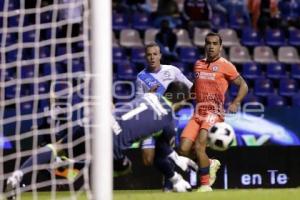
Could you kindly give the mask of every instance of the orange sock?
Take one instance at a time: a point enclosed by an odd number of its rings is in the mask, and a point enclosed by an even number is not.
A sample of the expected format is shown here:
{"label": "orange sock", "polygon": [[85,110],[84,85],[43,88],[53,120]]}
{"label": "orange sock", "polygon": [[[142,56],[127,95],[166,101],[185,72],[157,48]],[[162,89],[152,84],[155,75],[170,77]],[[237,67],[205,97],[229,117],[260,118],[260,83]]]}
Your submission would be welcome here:
{"label": "orange sock", "polygon": [[200,177],[200,181],[201,185],[209,185],[209,174],[205,174],[207,175],[201,175]]}

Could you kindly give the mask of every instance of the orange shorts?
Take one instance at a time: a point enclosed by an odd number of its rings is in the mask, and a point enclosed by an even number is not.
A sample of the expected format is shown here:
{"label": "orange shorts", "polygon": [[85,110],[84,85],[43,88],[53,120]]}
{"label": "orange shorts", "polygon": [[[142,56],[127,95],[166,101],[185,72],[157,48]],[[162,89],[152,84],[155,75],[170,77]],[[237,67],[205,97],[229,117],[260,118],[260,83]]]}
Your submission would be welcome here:
{"label": "orange shorts", "polygon": [[181,138],[186,138],[194,142],[195,142],[196,139],[201,129],[204,129],[209,130],[215,123],[224,121],[224,119],[222,116],[211,113],[210,114],[204,115],[194,115],[189,121],[185,127],[182,133]]}

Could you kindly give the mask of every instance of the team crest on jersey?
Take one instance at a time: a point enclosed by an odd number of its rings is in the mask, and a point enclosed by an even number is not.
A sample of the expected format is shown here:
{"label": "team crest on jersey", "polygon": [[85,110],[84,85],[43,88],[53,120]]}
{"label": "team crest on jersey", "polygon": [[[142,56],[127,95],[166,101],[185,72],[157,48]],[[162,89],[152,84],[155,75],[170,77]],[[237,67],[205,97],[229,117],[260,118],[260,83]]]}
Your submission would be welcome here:
{"label": "team crest on jersey", "polygon": [[211,68],[213,69],[211,70],[215,72],[218,71],[218,66],[214,66]]}
{"label": "team crest on jersey", "polygon": [[171,76],[169,71],[164,71],[163,76],[164,74],[164,78],[169,78]]}

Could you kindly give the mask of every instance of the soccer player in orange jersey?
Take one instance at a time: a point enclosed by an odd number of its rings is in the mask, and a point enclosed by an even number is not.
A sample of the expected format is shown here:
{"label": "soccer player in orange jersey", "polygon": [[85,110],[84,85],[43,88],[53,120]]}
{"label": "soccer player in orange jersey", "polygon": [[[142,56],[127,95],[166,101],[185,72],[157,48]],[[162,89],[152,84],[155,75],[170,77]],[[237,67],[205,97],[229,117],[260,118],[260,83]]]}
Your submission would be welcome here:
{"label": "soccer player in orange jersey", "polygon": [[[197,60],[194,66],[194,76],[195,74],[194,86],[197,103],[195,109],[195,113],[186,126],[181,136],[181,141],[179,151],[181,154],[186,156],[190,155],[192,148],[194,148],[199,166],[200,181],[201,185],[198,191],[205,192],[212,191],[211,186],[215,180],[215,174],[218,169],[212,169],[211,165],[215,164],[219,167],[220,163],[211,163],[206,153],[208,129],[218,122],[224,121],[224,109],[225,93],[230,83],[233,83],[239,87],[238,94],[228,107],[228,112],[234,113],[237,112],[242,100],[248,92],[248,87],[244,79],[240,75],[233,64],[219,55],[222,49],[222,39],[219,34],[210,32],[205,39],[205,46],[206,58],[199,60]],[[210,170],[214,170],[213,174]]]}

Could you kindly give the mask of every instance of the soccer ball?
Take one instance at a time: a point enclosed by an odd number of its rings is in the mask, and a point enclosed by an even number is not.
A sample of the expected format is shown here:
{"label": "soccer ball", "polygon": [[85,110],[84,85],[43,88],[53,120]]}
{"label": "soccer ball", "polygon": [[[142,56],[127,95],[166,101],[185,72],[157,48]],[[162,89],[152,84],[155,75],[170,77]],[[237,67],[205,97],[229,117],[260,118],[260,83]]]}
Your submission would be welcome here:
{"label": "soccer ball", "polygon": [[233,128],[228,124],[224,122],[221,122],[217,123],[209,129],[208,137],[208,141],[209,147],[215,150],[222,151],[224,151],[228,149],[233,142],[235,138],[235,134]]}

